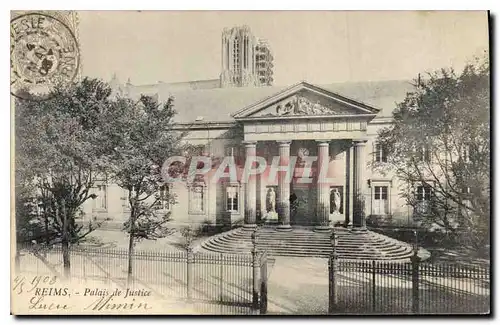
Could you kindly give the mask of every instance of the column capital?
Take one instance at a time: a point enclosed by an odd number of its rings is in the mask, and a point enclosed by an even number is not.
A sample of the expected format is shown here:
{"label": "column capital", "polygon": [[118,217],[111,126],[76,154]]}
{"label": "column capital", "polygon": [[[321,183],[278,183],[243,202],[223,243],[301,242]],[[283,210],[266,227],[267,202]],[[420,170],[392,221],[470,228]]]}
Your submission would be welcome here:
{"label": "column capital", "polygon": [[353,145],[356,146],[365,146],[367,142],[367,140],[365,139],[353,139],[352,142]]}
{"label": "column capital", "polygon": [[330,144],[330,140],[323,140],[319,139],[321,140],[315,140],[318,147],[319,146],[328,146]]}
{"label": "column capital", "polygon": [[246,145],[244,146],[247,147],[255,147],[257,143],[257,141],[242,141],[242,144]]}
{"label": "column capital", "polygon": [[291,140],[276,140],[276,141],[280,147],[290,146],[291,142]]}

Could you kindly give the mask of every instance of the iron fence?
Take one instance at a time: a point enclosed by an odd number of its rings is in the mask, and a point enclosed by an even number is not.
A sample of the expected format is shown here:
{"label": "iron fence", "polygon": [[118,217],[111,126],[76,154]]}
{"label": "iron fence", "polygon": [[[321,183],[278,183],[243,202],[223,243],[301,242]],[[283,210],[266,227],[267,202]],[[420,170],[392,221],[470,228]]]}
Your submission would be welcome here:
{"label": "iron fence", "polygon": [[413,258],[411,263],[399,263],[380,261],[354,261],[340,260],[332,257],[329,259],[330,289],[329,313],[376,314],[485,314],[490,312],[490,272],[489,267],[467,267],[462,265],[448,264],[431,264],[422,262],[417,258]]}
{"label": "iron fence", "polygon": [[[267,266],[267,253],[235,255],[231,254],[197,253],[190,251],[135,251],[132,256],[133,269],[132,280],[134,288],[146,288],[161,299],[176,299],[190,304],[202,313],[215,314],[250,314],[265,310],[260,304],[260,300],[268,301],[261,298],[261,288],[267,288]],[[107,249],[85,248],[75,246],[70,249],[71,278],[81,281],[100,281],[106,283],[114,283],[123,287],[130,286],[128,279],[128,251],[124,249]],[[19,249],[17,268],[19,273],[42,275],[54,275],[62,277],[64,273],[61,246],[56,246],[46,250],[31,246],[26,246]],[[254,271],[254,265],[265,270],[265,275]],[[254,280],[255,275],[258,286],[256,291]]]}
{"label": "iron fence", "polygon": [[[488,266],[468,266],[452,264],[432,264],[413,258],[411,263],[396,263],[387,261],[357,261],[337,259],[332,256],[329,260],[329,313],[336,314],[444,314],[488,313],[490,309],[490,271]],[[136,251],[133,255],[133,286],[146,288],[159,298],[184,300],[201,313],[212,314],[266,314],[268,298],[268,264],[269,258],[265,252],[239,255],[206,253],[193,253],[189,251]],[[95,280],[127,286],[128,253],[126,249],[87,249],[79,247],[71,247],[71,276],[82,281]],[[64,274],[61,248],[39,249],[24,247],[18,259],[18,271],[24,273],[55,275],[60,276]]]}

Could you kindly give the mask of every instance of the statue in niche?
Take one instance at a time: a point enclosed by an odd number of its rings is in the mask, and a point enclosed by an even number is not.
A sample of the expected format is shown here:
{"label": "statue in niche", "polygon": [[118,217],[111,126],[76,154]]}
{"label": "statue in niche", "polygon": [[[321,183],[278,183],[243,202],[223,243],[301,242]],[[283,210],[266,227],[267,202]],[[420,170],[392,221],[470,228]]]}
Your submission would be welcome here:
{"label": "statue in niche", "polygon": [[270,187],[267,194],[267,212],[270,213],[276,212],[276,194],[274,190],[274,188]]}
{"label": "statue in niche", "polygon": [[303,167],[305,166],[305,158],[309,156],[309,150],[306,148],[302,148],[304,147],[300,148],[299,147],[298,154],[298,166]]}
{"label": "statue in niche", "polygon": [[266,222],[275,223],[278,221],[278,214],[276,210],[276,193],[273,187],[269,187],[266,197],[266,209],[265,220]]}
{"label": "statue in niche", "polygon": [[330,205],[331,205],[330,209],[330,213],[335,214],[341,214],[343,213],[342,204],[342,195],[338,188],[333,188],[331,192],[330,193]]}

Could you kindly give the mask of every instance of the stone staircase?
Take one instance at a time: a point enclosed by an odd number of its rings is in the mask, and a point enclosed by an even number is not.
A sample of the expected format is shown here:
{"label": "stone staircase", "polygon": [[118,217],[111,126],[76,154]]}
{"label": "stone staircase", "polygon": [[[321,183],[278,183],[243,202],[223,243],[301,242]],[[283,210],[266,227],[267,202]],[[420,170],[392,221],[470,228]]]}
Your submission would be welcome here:
{"label": "stone staircase", "polygon": [[[400,262],[407,262],[413,253],[411,245],[372,231],[357,231],[344,228],[334,228],[337,235],[337,251],[339,258],[350,260],[380,260]],[[331,232],[315,232],[310,229],[293,227],[292,231],[286,232],[277,231],[272,227],[264,227],[258,229],[256,233],[256,245],[258,250],[262,251],[266,250],[270,256],[324,257],[328,257],[332,253]],[[237,228],[211,237],[201,243],[200,248],[203,251],[234,254],[249,253],[252,248],[251,236],[254,231],[243,228]],[[421,248],[418,255],[424,259],[429,257],[429,253]]]}

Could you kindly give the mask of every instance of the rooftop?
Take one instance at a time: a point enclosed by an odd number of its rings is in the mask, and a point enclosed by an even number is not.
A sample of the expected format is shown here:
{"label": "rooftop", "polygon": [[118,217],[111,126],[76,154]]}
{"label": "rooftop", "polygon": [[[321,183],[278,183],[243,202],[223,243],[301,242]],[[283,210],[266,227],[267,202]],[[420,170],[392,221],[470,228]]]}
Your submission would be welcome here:
{"label": "rooftop", "polygon": [[[155,85],[141,86],[134,86],[129,84],[129,95],[136,98],[141,94],[158,96],[159,100],[164,101],[170,96],[174,96],[174,106],[177,111],[176,122],[181,123],[190,123],[202,118],[203,122],[222,122],[233,121],[232,114],[267,97],[271,96],[289,87],[287,86],[251,87],[217,88],[198,88],[199,82],[174,83],[173,84],[161,83]],[[390,117],[398,102],[402,101],[406,95],[413,87],[409,80],[396,80],[392,81],[380,81],[326,84],[317,86],[351,99],[379,109],[380,113],[376,117]],[[215,86],[215,80],[211,80],[210,86]]]}

